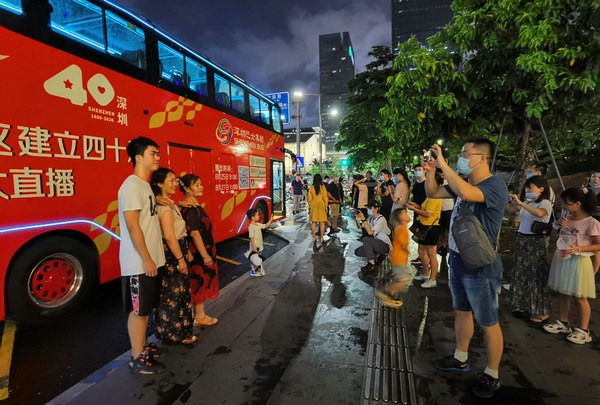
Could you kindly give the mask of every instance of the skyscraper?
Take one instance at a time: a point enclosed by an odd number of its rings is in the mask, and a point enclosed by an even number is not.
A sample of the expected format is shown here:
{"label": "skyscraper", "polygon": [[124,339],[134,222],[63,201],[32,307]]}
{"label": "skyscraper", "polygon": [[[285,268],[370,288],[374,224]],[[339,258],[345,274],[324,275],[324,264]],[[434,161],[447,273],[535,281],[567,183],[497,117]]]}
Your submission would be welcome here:
{"label": "skyscraper", "polygon": [[[338,127],[341,120],[347,113],[346,101],[347,97],[346,83],[354,77],[355,71],[354,53],[349,32],[319,35],[319,74],[321,103],[320,110],[322,125],[325,132],[323,142],[329,151],[333,149],[338,131]],[[333,109],[337,111],[337,115],[332,114]]]}
{"label": "skyscraper", "polygon": [[447,24],[451,21],[453,14],[451,8],[452,0],[391,0],[392,18],[392,48],[396,54],[398,43],[407,41],[413,34],[422,44],[427,44],[427,39],[442,29]]}

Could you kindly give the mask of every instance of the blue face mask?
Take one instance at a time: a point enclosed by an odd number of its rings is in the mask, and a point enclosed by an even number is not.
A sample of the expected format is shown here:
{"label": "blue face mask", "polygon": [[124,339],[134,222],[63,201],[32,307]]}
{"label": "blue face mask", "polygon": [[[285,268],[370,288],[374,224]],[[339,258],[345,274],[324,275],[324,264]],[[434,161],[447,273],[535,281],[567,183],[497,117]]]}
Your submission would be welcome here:
{"label": "blue face mask", "polygon": [[458,160],[457,163],[457,170],[459,174],[468,176],[469,175],[470,175],[474,168],[470,168],[469,165],[470,160],[461,156]]}
{"label": "blue face mask", "polygon": [[591,181],[589,184],[589,187],[596,189],[596,188],[600,188],[600,186],[598,186],[594,185]]}
{"label": "blue face mask", "polygon": [[531,200],[532,201],[536,199],[537,197],[536,193],[527,193],[526,192],[525,197],[527,200]]}
{"label": "blue face mask", "polygon": [[527,173],[526,175],[526,179],[528,179],[534,176],[533,175],[532,173]]}
{"label": "blue face mask", "polygon": [[373,216],[374,214],[372,210],[368,209],[367,212],[368,216]]}
{"label": "blue face mask", "polygon": [[415,170],[414,175],[416,178],[420,178],[423,177],[423,173],[424,175],[423,171],[416,171]]}
{"label": "blue face mask", "polygon": [[401,181],[396,177],[393,177],[393,180],[395,184],[397,184]]}

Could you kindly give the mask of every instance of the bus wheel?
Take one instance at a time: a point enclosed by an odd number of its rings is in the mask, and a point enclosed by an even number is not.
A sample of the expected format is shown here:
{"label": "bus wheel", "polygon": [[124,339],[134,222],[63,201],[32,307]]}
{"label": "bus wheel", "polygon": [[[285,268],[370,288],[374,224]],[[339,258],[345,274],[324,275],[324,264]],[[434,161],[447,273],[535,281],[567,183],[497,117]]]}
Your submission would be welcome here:
{"label": "bus wheel", "polygon": [[6,285],[6,304],[8,316],[12,319],[29,323],[43,323],[63,314],[74,308],[88,296],[97,280],[97,262],[94,255],[94,251],[77,240],[62,236],[57,236],[37,241],[20,253],[10,268]]}
{"label": "bus wheel", "polygon": [[259,223],[265,223],[267,222],[269,217],[268,212],[268,208],[265,202],[263,201],[259,201],[256,207],[257,210],[259,214]]}

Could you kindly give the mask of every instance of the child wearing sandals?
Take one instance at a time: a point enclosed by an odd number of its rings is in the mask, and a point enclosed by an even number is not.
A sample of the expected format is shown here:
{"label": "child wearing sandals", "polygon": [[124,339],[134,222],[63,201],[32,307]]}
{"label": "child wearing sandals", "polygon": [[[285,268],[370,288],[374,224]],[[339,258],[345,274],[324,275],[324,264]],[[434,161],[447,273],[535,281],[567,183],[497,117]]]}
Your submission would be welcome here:
{"label": "child wearing sandals", "polygon": [[[555,323],[544,325],[544,329],[550,333],[568,333],[567,340],[577,344],[584,344],[592,341],[588,327],[591,312],[588,298],[595,298],[595,282],[594,277],[600,267],[600,223],[591,216],[595,209],[595,198],[592,193],[585,193],[582,189],[570,188],[561,193],[561,197],[570,216],[559,219],[560,229],[559,238],[557,242],[557,250],[552,261],[548,283],[549,288],[558,292],[559,319]],[[575,298],[580,310],[579,326],[572,330],[568,323],[569,310],[571,297]]]}
{"label": "child wearing sandals", "polygon": [[394,222],[396,223],[393,239],[393,246],[390,255],[390,259],[393,275],[393,280],[382,290],[376,290],[376,294],[384,306],[399,308],[403,305],[400,294],[404,293],[412,278],[408,262],[408,254],[409,236],[407,226],[410,220],[406,207],[400,207],[392,212]]}

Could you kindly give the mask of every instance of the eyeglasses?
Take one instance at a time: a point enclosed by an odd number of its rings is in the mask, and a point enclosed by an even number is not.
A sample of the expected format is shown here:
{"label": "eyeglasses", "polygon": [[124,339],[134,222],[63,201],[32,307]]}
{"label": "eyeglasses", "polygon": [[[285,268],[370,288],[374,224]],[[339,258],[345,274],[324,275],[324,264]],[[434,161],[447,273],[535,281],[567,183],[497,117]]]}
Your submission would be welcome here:
{"label": "eyeglasses", "polygon": [[461,154],[460,152],[459,157],[462,157],[466,158],[470,156],[480,155],[488,157],[487,156],[487,155],[483,153],[471,153],[467,154],[466,151],[461,151]]}

